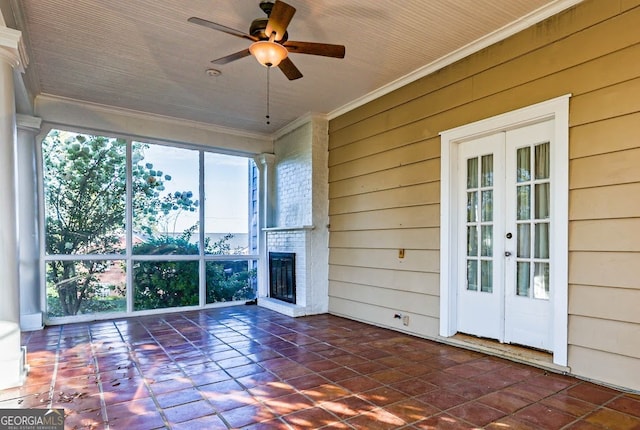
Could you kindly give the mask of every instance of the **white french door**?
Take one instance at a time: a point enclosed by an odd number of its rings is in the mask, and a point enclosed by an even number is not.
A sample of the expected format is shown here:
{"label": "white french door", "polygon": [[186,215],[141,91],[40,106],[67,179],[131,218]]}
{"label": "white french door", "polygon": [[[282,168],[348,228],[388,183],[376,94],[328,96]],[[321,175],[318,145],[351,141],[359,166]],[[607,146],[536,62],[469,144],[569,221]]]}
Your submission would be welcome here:
{"label": "white french door", "polygon": [[553,291],[550,282],[553,241],[551,234],[551,195],[553,185],[551,171],[551,145],[553,134],[553,120],[516,129],[497,133],[460,144],[458,155],[458,223],[458,297],[457,326],[459,331],[508,343],[515,343],[553,351],[552,309]]}

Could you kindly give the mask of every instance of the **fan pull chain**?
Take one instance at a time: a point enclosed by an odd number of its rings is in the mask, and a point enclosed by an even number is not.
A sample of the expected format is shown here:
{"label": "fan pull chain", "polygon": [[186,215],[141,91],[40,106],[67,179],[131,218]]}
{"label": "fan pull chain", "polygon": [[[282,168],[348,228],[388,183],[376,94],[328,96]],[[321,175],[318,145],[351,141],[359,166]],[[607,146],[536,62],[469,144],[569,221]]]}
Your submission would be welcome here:
{"label": "fan pull chain", "polygon": [[266,117],[266,124],[269,125],[270,123],[270,71],[271,67],[267,67],[267,81],[266,102],[266,112],[267,110]]}

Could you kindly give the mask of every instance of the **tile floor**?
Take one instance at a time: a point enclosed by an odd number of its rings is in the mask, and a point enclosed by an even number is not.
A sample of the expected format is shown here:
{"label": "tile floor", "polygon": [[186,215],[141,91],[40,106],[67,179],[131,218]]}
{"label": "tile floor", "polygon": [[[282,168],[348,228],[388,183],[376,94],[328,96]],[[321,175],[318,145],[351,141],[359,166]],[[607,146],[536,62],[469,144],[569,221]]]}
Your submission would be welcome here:
{"label": "tile floor", "polygon": [[253,305],[53,327],[24,335],[31,371],[24,387],[0,391],[0,408],[65,408],[67,429],[272,429],[476,429],[640,429],[640,397],[568,377],[333,316],[323,315],[293,319]]}

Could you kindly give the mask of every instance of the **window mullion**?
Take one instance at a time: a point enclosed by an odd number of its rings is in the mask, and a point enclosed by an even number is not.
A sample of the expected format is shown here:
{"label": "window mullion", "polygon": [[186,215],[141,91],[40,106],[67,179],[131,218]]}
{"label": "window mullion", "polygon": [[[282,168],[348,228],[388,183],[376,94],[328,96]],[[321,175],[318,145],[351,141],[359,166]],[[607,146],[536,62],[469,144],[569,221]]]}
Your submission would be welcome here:
{"label": "window mullion", "polygon": [[205,175],[204,151],[200,150],[199,153],[199,203],[200,201],[199,210],[199,252],[199,303],[202,308],[206,303],[206,264],[204,256],[205,256],[205,207],[204,203],[206,198],[205,193],[205,185],[204,181]]}
{"label": "window mullion", "polygon": [[132,259],[133,233],[133,193],[132,189],[133,185],[132,172],[132,140],[127,138],[126,153],[126,202],[125,221],[126,227],[125,231],[126,241],[125,262],[126,266],[126,302],[127,312],[130,313],[133,311],[133,296],[134,292],[133,279],[133,263]]}

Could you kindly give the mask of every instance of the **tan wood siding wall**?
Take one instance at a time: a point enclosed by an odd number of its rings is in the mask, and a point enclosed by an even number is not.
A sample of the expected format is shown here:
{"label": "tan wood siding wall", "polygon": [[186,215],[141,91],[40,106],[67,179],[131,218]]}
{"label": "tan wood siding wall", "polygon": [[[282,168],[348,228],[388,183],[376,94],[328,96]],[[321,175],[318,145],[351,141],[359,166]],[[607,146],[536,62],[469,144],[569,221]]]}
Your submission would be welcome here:
{"label": "tan wood siding wall", "polygon": [[[640,164],[640,0],[588,0],[579,5],[458,62],[330,121],[329,164],[331,234],[329,283],[330,312],[423,336],[437,337],[439,312],[440,132],[455,127],[570,93],[569,284],[569,366],[575,374],[640,391]],[[403,326],[396,313],[410,316],[409,326]],[[398,250],[405,249],[405,258],[399,258]]]}

